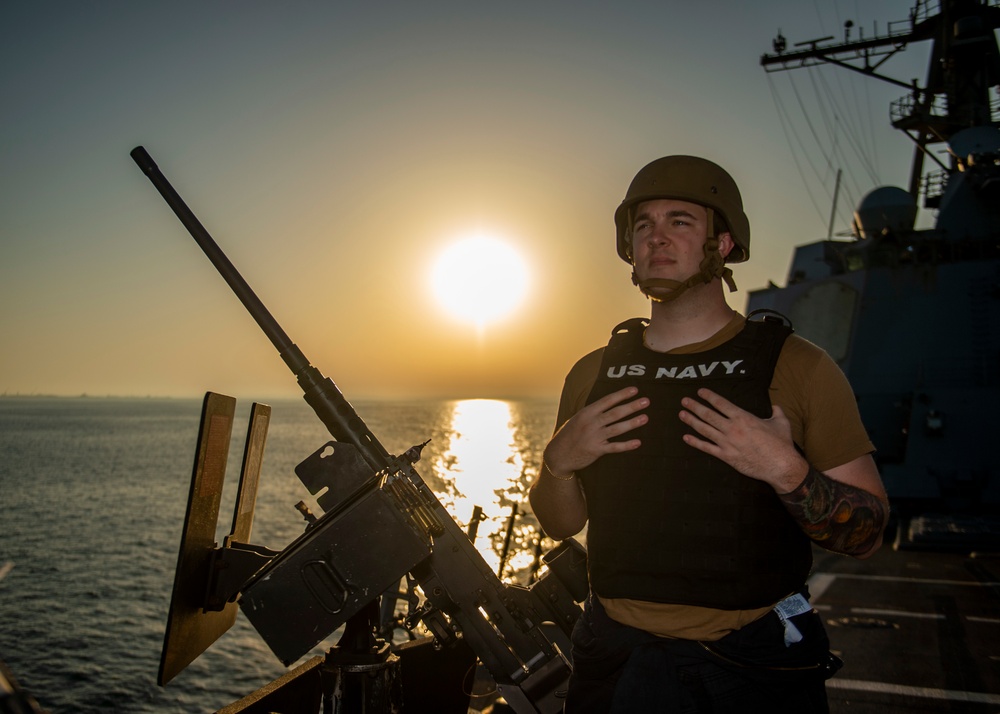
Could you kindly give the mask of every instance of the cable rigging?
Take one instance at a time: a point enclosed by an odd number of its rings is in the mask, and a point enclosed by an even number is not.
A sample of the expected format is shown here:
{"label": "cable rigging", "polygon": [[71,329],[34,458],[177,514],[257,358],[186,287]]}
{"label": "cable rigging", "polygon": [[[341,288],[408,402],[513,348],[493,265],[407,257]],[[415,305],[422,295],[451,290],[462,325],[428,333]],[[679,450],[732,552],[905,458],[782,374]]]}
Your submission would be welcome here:
{"label": "cable rigging", "polygon": [[[780,100],[774,83],[770,75],[766,75],[772,98],[775,104],[786,141],[791,149],[791,154],[802,183],[818,216],[822,217],[823,213],[813,193],[808,180],[799,161],[799,154],[789,136],[789,130],[802,150],[801,154],[805,155],[805,148],[791,124],[790,117]],[[814,172],[816,168],[812,167]]]}

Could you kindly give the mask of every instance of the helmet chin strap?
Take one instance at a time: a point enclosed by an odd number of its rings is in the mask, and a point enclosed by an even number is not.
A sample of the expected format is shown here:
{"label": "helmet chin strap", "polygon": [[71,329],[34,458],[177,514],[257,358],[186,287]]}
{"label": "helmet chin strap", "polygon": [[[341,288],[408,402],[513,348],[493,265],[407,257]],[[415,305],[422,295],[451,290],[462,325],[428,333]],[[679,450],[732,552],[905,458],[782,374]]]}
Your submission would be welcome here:
{"label": "helmet chin strap", "polygon": [[705,256],[699,266],[699,272],[683,281],[661,278],[651,278],[639,281],[634,269],[632,275],[633,284],[637,285],[642,293],[655,302],[669,302],[676,299],[690,288],[700,284],[706,284],[717,278],[721,278],[732,293],[737,290],[731,269],[725,266],[724,258],[718,250],[719,244],[718,238],[714,234],[714,210],[708,209],[708,237],[703,248]]}

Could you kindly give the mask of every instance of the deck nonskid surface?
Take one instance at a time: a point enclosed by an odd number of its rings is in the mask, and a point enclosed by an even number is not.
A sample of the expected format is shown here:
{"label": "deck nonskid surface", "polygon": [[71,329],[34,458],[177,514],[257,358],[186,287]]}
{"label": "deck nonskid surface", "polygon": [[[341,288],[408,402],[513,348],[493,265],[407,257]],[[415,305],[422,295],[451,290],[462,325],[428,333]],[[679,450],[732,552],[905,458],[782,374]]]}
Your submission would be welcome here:
{"label": "deck nonskid surface", "polygon": [[887,544],[871,559],[859,561],[817,551],[813,577],[809,580],[813,604],[826,621],[832,649],[846,662],[842,670],[827,684],[832,712],[879,712],[1000,712],[1000,556],[894,550]]}

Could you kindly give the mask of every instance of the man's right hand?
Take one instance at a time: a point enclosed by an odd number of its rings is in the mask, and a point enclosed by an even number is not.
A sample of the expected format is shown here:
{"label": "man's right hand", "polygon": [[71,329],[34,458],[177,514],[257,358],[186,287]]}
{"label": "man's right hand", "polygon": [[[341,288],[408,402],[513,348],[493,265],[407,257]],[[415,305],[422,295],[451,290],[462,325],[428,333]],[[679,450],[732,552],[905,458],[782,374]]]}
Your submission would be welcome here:
{"label": "man's right hand", "polygon": [[649,405],[649,398],[636,398],[639,389],[631,386],[606,396],[583,408],[561,426],[546,447],[542,469],[529,491],[529,499],[538,521],[547,535],[558,540],[570,537],[580,532],[588,521],[585,494],[574,474],[606,454],[635,450],[641,445],[638,439],[615,441],[610,440],[648,423],[648,415],[637,413]]}
{"label": "man's right hand", "polygon": [[586,406],[565,422],[552,438],[545,450],[544,462],[551,474],[557,478],[568,478],[578,471],[590,465],[603,455],[633,450],[641,446],[638,439],[619,441],[611,440],[648,423],[648,415],[637,413],[649,406],[649,399],[645,397],[635,398],[639,390],[635,387],[629,387],[607,395]]}

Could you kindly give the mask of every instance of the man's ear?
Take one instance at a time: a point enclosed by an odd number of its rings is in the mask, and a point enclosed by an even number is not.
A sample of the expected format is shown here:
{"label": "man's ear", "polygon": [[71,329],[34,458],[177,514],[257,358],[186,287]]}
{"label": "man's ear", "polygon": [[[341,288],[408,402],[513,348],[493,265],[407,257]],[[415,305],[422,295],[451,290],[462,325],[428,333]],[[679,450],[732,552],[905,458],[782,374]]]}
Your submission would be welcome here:
{"label": "man's ear", "polygon": [[735,244],[730,233],[728,232],[719,233],[718,239],[719,251],[723,258],[727,258],[734,248]]}

